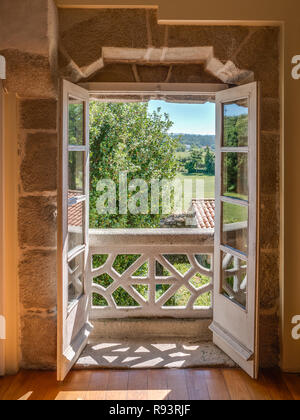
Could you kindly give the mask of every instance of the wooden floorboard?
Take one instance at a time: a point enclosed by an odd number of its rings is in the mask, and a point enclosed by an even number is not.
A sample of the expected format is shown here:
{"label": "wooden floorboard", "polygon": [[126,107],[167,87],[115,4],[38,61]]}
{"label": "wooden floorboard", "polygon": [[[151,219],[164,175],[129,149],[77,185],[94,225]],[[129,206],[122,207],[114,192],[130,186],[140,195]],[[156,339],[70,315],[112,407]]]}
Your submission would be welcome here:
{"label": "wooden floorboard", "polygon": [[284,374],[278,370],[265,370],[261,372],[258,381],[254,381],[239,369],[159,369],[157,370],[120,370],[71,371],[63,383],[56,382],[56,372],[22,371],[17,375],[0,378],[0,400],[300,400],[300,375]]}

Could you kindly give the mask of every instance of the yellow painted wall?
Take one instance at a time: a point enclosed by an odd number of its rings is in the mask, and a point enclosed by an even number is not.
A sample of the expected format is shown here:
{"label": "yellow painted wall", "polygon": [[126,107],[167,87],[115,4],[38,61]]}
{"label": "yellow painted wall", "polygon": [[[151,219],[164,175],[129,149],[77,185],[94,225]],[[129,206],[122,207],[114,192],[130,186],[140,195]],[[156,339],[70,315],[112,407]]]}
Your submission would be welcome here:
{"label": "yellow painted wall", "polygon": [[282,111],[283,115],[282,140],[282,247],[281,269],[282,273],[282,305],[281,309],[282,327],[282,368],[287,371],[300,371],[300,342],[293,339],[291,333],[293,326],[291,322],[293,316],[300,314],[300,188],[300,80],[293,80],[291,76],[292,65],[291,61],[293,56],[300,55],[300,0],[209,0],[158,0],[152,1],[130,0],[55,0],[60,7],[86,7],[111,6],[146,5],[158,6],[160,21],[197,21],[202,22],[212,21],[216,23],[220,21],[231,23],[247,23],[255,21],[259,24],[263,23],[282,22]]}

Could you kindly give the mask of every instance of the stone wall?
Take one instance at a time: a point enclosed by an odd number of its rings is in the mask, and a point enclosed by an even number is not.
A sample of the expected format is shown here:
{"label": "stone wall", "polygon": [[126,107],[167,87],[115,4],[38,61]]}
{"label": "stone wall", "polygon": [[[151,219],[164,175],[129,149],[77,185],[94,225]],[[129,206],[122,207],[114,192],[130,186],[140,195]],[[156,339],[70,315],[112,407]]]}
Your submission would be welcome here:
{"label": "stone wall", "polygon": [[279,29],[270,27],[220,26],[177,26],[158,25],[156,10],[114,9],[60,9],[58,16],[52,0],[14,0],[13,7],[10,0],[1,0],[0,13],[8,24],[0,27],[0,53],[6,57],[8,65],[6,87],[8,91],[17,93],[19,100],[19,166],[20,170],[18,223],[20,259],[19,270],[21,317],[21,346],[23,367],[55,367],[56,345],[56,242],[58,127],[58,78],[62,76],[73,82],[86,81],[125,82],[186,82],[242,84],[254,80],[262,82],[261,161],[261,226],[260,239],[261,243],[260,298],[261,354],[263,366],[277,365],[279,353],[278,338],[279,322],[278,315],[279,293],[279,179],[280,128],[279,77]]}
{"label": "stone wall", "polygon": [[6,24],[0,26],[0,51],[7,61],[7,79],[4,84],[8,92],[16,93],[18,100],[18,122],[19,188],[18,223],[19,247],[20,344],[21,348],[22,366],[26,368],[54,368],[56,363],[56,234],[57,191],[58,118],[57,29],[57,11],[52,0],[14,0],[13,5],[10,0],[1,0],[0,14]]}
{"label": "stone wall", "polygon": [[280,211],[279,204],[280,143],[279,58],[279,29],[274,27],[218,26],[202,26],[158,25],[156,10],[71,10],[63,9],[59,11],[60,51],[60,70],[62,75],[73,81],[106,82],[222,83],[241,84],[255,80],[260,81],[262,94],[260,156],[261,172],[260,237],[261,248],[260,257],[260,332],[261,362],[263,366],[273,366],[278,364],[279,352],[279,248]]}
{"label": "stone wall", "polygon": [[60,68],[62,75],[74,81],[111,82],[219,83],[242,84],[254,80],[260,81],[262,90],[260,156],[261,172],[260,237],[261,248],[260,257],[260,331],[261,361],[263,366],[278,365],[279,349],[279,251],[280,218],[279,195],[280,153],[279,50],[279,29],[274,27],[157,25],[156,10],[72,10],[62,9],[59,14],[60,48]]}

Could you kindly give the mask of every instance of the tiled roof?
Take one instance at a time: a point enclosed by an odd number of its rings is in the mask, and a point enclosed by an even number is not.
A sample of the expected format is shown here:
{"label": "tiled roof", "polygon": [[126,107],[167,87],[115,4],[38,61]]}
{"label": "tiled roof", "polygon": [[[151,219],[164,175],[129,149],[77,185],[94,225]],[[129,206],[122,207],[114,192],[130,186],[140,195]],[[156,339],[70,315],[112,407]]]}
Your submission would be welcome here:
{"label": "tiled roof", "polygon": [[215,200],[213,199],[196,199],[192,200],[192,207],[195,213],[195,217],[196,221],[198,227],[202,229],[214,229],[215,227]]}
{"label": "tiled roof", "polygon": [[[68,225],[73,226],[83,226],[83,202],[79,202],[79,203],[73,205],[69,205],[68,208]],[[69,191],[68,196],[69,202],[70,204],[70,199],[74,198],[81,195],[81,194],[75,191]]]}

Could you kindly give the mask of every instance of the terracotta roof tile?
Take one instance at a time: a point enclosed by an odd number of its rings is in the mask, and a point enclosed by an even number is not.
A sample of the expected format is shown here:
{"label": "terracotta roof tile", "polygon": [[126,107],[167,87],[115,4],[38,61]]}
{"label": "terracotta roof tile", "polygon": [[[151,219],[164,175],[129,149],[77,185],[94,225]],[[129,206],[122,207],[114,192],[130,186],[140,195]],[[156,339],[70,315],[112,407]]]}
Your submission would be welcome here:
{"label": "terracotta roof tile", "polygon": [[196,223],[197,221],[197,227],[201,228],[202,229],[214,229],[215,227],[215,200],[213,199],[195,199],[193,200],[192,201],[192,206],[195,213]]}
{"label": "terracotta roof tile", "polygon": [[[68,208],[68,224],[71,226],[83,226],[83,202],[79,202],[79,203],[72,205],[71,204]],[[71,199],[75,197],[80,196],[83,194],[76,192],[78,191],[69,191],[68,195],[69,203]]]}

